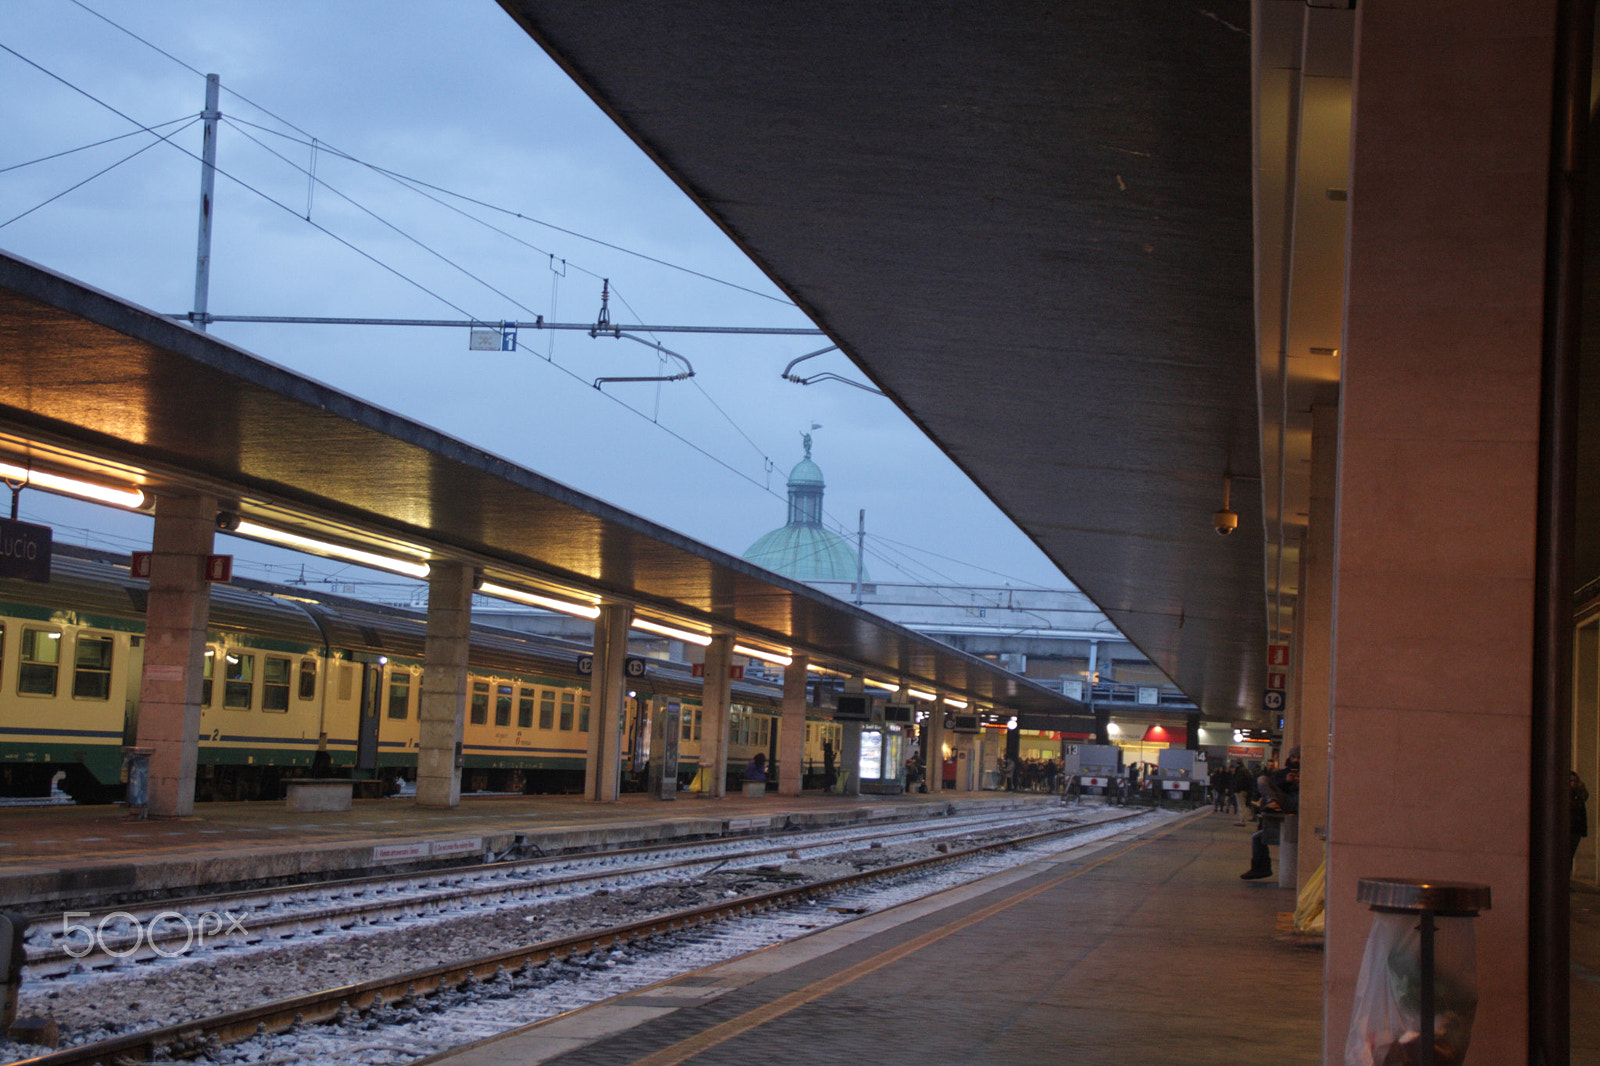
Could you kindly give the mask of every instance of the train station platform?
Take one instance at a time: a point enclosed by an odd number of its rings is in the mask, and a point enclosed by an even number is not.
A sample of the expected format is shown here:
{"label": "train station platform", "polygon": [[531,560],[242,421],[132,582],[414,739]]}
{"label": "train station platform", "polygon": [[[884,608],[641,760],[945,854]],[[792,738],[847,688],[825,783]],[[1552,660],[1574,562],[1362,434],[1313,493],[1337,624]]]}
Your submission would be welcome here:
{"label": "train station platform", "polygon": [[[1113,839],[832,928],[423,1061],[438,1066],[741,1066],[753,1062],[919,1066],[926,1064],[1124,1066],[1130,1062],[1195,1066],[1320,1062],[1323,997],[1322,941],[1292,932],[1293,892],[1268,881],[1239,880],[1248,863],[1248,831],[1205,812]],[[1600,1064],[1600,894],[1579,892],[1574,898],[1572,1057],[1575,1066]]]}
{"label": "train station platform", "polygon": [[0,906],[30,912],[109,895],[130,899],[199,886],[215,888],[428,868],[504,853],[520,843],[524,855],[554,854],[758,833],[787,828],[810,828],[938,817],[950,812],[1061,804],[1061,797],[1034,793],[950,793],[852,797],[810,791],[799,797],[729,795],[715,800],[686,795],[669,802],[629,793],[615,804],[597,804],[572,796],[467,796],[453,809],[424,809],[408,798],[355,800],[348,811],[308,812],[290,810],[283,801],[199,804],[192,818],[136,820],[121,806],[16,807],[0,809]]}

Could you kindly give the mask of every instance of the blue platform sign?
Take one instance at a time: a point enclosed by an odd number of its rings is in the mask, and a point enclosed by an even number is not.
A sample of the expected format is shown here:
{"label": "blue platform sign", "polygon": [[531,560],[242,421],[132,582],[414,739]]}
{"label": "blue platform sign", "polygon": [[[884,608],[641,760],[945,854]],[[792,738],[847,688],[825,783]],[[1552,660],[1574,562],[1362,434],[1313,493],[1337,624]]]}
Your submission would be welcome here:
{"label": "blue platform sign", "polygon": [[4,519],[0,519],[0,577],[10,578],[46,583],[50,582],[52,537],[51,527]]}

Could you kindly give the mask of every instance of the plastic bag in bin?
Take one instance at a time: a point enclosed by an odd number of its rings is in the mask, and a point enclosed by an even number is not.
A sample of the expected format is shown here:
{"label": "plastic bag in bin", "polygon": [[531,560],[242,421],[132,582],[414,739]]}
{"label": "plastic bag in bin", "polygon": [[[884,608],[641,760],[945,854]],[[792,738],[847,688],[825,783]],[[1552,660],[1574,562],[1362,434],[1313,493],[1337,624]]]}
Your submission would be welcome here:
{"label": "plastic bag in bin", "polygon": [[[1376,913],[1356,985],[1354,1009],[1345,1053],[1345,1066],[1421,1066],[1421,1001],[1420,914]],[[1435,1066],[1460,1066],[1465,1059],[1478,1000],[1473,925],[1471,917],[1435,917],[1434,1016]]]}

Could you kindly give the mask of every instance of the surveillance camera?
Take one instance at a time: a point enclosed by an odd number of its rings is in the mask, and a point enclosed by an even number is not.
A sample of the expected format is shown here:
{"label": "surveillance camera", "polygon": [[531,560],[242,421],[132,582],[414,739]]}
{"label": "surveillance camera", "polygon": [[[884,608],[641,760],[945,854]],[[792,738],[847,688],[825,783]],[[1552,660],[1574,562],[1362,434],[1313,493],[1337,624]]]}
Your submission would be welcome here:
{"label": "surveillance camera", "polygon": [[1214,513],[1213,520],[1214,528],[1219,535],[1226,536],[1234,532],[1238,525],[1238,514],[1226,508]]}
{"label": "surveillance camera", "polygon": [[219,530],[229,532],[237,530],[241,522],[241,516],[236,512],[225,510],[219,510],[216,516],[216,525]]}

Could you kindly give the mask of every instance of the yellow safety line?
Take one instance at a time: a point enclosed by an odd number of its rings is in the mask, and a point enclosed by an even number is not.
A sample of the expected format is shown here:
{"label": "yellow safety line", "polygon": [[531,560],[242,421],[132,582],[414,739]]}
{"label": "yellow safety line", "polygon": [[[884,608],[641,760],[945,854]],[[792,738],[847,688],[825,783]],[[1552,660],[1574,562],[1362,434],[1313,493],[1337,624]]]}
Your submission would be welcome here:
{"label": "yellow safety line", "polygon": [[1003,901],[991,905],[949,925],[931,931],[834,975],[826,977],[733,1019],[728,1020],[635,1061],[631,1066],[675,1066],[700,1053],[803,1006],[939,941],[1107,863],[1160,838],[1188,823],[1186,819],[1075,870]]}

